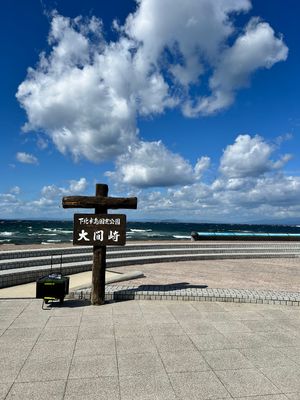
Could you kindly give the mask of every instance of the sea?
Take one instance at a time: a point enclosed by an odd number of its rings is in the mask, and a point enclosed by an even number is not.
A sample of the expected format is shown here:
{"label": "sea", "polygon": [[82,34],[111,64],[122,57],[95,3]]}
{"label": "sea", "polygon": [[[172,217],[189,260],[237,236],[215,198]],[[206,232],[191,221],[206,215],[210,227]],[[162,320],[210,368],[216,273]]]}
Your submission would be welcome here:
{"label": "sea", "polygon": [[[197,223],[169,222],[164,221],[162,222],[127,222],[126,236],[127,241],[150,240],[162,241],[167,240],[186,240],[191,238],[191,232],[213,232],[256,233],[296,233],[300,234],[300,225],[267,225],[233,224]],[[73,221],[53,220],[0,220],[0,244],[14,244],[18,245],[27,244],[44,244],[69,243],[73,241]]]}

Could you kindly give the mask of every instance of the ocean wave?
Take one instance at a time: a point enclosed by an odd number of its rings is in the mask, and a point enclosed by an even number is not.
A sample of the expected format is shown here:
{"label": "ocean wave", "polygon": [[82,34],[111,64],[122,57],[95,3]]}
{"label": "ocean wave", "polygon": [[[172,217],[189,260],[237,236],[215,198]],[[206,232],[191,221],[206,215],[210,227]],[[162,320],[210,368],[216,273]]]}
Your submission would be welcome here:
{"label": "ocean wave", "polygon": [[73,230],[65,230],[62,228],[43,228],[44,231],[49,232],[56,232],[58,234],[69,234],[73,233]]}
{"label": "ocean wave", "polygon": [[[62,241],[60,240],[50,240],[50,239],[46,241],[46,245],[48,243],[59,243]],[[42,242],[42,244],[45,244],[45,242]]]}
{"label": "ocean wave", "polygon": [[153,232],[152,231],[152,229],[130,229],[131,232],[136,233]]}
{"label": "ocean wave", "polygon": [[10,237],[19,232],[13,232],[3,231],[5,232],[0,232],[0,237]]}
{"label": "ocean wave", "polygon": [[4,243],[11,242],[11,239],[0,239],[0,243]]}

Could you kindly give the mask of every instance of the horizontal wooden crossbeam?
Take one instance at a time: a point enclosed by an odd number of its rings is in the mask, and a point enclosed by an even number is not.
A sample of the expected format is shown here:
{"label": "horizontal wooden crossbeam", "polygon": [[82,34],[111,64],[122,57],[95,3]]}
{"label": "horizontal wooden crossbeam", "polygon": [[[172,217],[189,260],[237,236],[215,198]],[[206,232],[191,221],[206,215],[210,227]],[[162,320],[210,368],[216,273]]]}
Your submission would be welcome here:
{"label": "horizontal wooden crossbeam", "polygon": [[108,197],[100,196],[68,196],[62,198],[62,204],[63,208],[94,208],[98,206],[111,209],[121,209],[119,208],[128,209],[137,209],[137,197],[127,198]]}

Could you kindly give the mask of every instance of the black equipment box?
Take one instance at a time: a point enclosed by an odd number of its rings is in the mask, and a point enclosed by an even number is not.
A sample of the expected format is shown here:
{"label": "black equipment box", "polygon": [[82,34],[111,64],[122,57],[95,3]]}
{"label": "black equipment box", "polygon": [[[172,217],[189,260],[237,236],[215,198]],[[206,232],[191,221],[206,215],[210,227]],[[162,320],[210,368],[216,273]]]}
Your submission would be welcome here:
{"label": "black equipment box", "polygon": [[63,303],[64,298],[69,292],[69,278],[56,273],[54,274],[50,274],[46,276],[39,278],[36,283],[36,298],[42,298],[46,300],[53,299],[58,299]]}
{"label": "black equipment box", "polygon": [[[53,299],[59,299],[62,304],[65,296],[69,293],[69,282],[70,278],[63,276],[61,272],[57,273],[52,273],[52,267],[53,261],[51,256],[51,273],[48,275],[37,279],[36,284],[36,298],[43,298],[47,304],[47,301]],[[61,255],[60,264],[60,272],[62,268],[62,257]]]}

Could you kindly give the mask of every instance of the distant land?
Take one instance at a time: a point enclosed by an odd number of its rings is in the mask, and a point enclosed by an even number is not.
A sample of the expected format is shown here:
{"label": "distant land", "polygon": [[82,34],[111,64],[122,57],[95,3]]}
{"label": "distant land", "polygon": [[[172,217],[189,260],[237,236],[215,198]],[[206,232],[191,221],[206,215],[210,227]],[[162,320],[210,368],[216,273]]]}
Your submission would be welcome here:
{"label": "distant land", "polygon": [[[293,225],[300,225],[300,218],[285,218],[283,219],[268,219],[245,221],[233,221],[225,220],[227,221],[205,220],[192,220],[170,219],[140,219],[138,220],[128,219],[127,222],[134,223],[167,223],[174,224],[178,223],[193,224],[191,223],[200,224],[221,224],[244,225]],[[51,221],[70,222],[74,219],[45,218],[0,218],[0,221]]]}

